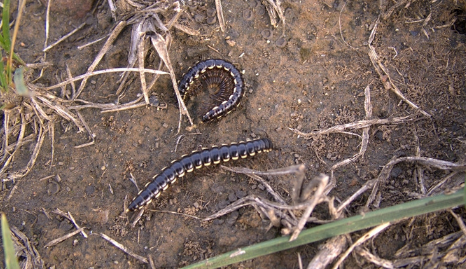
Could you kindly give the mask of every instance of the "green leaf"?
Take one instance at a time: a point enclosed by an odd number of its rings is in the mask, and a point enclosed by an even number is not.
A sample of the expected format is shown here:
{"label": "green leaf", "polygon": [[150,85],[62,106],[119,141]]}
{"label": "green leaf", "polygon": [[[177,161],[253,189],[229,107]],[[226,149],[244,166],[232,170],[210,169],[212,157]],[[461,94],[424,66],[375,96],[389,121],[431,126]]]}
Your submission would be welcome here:
{"label": "green leaf", "polygon": [[15,250],[13,244],[12,238],[11,237],[11,233],[6,217],[4,213],[2,213],[1,220],[1,226],[3,242],[4,253],[5,257],[5,261],[6,269],[19,269],[19,266],[17,258],[15,254]]}
{"label": "green leaf", "polygon": [[2,45],[4,50],[8,53],[9,53],[11,44],[10,34],[9,23],[10,0],[4,0],[3,4],[2,21],[2,36],[3,40]]}
{"label": "green leaf", "polygon": [[232,264],[284,250],[307,244],[329,238],[376,226],[383,223],[392,222],[458,206],[465,202],[463,199],[463,190],[460,190],[455,193],[447,195],[439,195],[409,202],[355,216],[339,220],[302,231],[296,240],[289,242],[290,237],[288,236],[274,239],[235,250],[197,263],[183,268],[215,268]]}

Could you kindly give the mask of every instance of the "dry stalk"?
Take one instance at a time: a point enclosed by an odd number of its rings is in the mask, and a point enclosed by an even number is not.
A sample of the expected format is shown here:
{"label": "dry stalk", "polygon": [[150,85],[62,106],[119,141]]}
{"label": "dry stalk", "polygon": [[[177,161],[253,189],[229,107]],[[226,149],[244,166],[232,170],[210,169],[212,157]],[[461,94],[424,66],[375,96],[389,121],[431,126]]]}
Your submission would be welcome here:
{"label": "dry stalk", "polygon": [[12,238],[14,246],[15,246],[16,254],[20,261],[20,268],[25,269],[30,269],[45,268],[44,262],[41,258],[40,254],[34,246],[30,242],[26,235],[13,226],[11,226],[10,229],[12,234]]}
{"label": "dry stalk", "polygon": [[47,248],[56,245],[77,234],[83,232],[84,228],[80,228],[75,231],[74,231],[63,236],[53,240],[47,243],[44,247]]}
{"label": "dry stalk", "polygon": [[154,47],[162,60],[169,70],[173,85],[180,109],[180,118],[178,128],[178,133],[181,129],[181,125],[182,115],[186,115],[192,127],[193,122],[181,96],[178,89],[176,78],[168,53],[167,42],[160,34],[156,33],[151,36],[151,40]]}
{"label": "dry stalk", "polygon": [[396,85],[393,82],[389,74],[388,70],[382,62],[377,53],[375,49],[372,45],[372,42],[375,36],[379,20],[377,20],[374,27],[371,32],[368,43],[369,49],[369,57],[375,69],[379,76],[381,81],[385,88],[385,89],[393,91],[396,95],[410,106],[420,113],[427,117],[431,118],[431,115],[426,112],[420,108],[415,104],[406,98]]}
{"label": "dry stalk", "polygon": [[[57,209],[51,212],[59,215],[67,219],[71,222],[72,222],[76,229],[80,229],[81,228],[76,222],[74,218],[71,214],[72,213],[68,212],[66,213],[57,208]],[[83,231],[82,230],[82,234],[84,238],[88,238],[88,235]]]}
{"label": "dry stalk", "polygon": [[349,247],[336,263],[334,264],[333,269],[337,269],[351,252],[352,252],[354,248],[358,247],[366,241],[377,235],[384,230],[390,226],[390,223],[384,223],[372,229],[367,233],[365,234]]}
{"label": "dry stalk", "polygon": [[349,240],[348,241],[347,235],[342,235],[331,238],[324,244],[319,247],[319,251],[314,257],[308,265],[306,269],[325,269],[328,265],[332,263],[337,256],[342,252],[344,248],[347,244]]}
{"label": "dry stalk", "polygon": [[146,258],[139,255],[130,250],[126,247],[108,236],[102,233],[101,232],[101,237],[109,242],[124,252],[140,261],[140,262],[147,263],[148,263],[148,260]]}
{"label": "dry stalk", "polygon": [[405,116],[403,117],[396,117],[389,119],[379,119],[363,120],[351,123],[344,124],[331,127],[327,129],[322,130],[314,131],[307,133],[298,130],[293,128],[288,128],[293,132],[298,135],[306,139],[310,139],[314,136],[323,135],[334,133],[344,133],[344,130],[349,130],[347,129],[353,130],[365,128],[374,125],[402,124],[415,119],[415,117],[411,116]]}
{"label": "dry stalk", "polygon": [[356,253],[364,258],[370,262],[373,263],[378,266],[389,269],[397,268],[399,268],[394,266],[393,262],[385,259],[383,259],[371,253],[366,249],[364,248],[359,247],[357,248],[356,249]]}
{"label": "dry stalk", "polygon": [[389,177],[391,171],[395,165],[401,162],[412,162],[423,165],[429,167],[433,167],[442,170],[462,171],[466,171],[466,164],[462,163],[456,163],[424,157],[406,157],[396,158],[394,157],[384,166],[379,174],[373,187],[372,192],[369,198],[366,203],[365,208],[366,212],[369,208],[369,207],[374,201],[378,192],[379,186],[385,182]]}
{"label": "dry stalk", "polygon": [[225,32],[225,25],[223,13],[222,7],[221,0],[215,0],[216,9],[217,13],[217,17],[219,21],[220,28],[222,32]]}
{"label": "dry stalk", "polygon": [[[120,21],[115,27],[105,43],[94,60],[93,62],[89,67],[86,73],[87,74],[93,72],[104,56],[110,48],[113,43],[123,29],[126,27],[127,23],[126,21]],[[81,83],[77,93],[76,92],[75,98],[79,97],[83,90],[86,85],[88,76],[87,78],[86,76]]]}

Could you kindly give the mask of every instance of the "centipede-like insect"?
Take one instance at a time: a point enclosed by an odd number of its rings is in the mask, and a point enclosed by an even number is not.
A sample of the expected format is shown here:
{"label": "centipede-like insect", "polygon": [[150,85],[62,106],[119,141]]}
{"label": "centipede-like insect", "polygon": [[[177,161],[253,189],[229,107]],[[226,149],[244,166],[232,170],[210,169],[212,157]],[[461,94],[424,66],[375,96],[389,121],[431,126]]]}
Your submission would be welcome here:
{"label": "centipede-like insect", "polygon": [[183,177],[185,174],[206,166],[214,165],[231,160],[236,160],[250,156],[254,156],[255,154],[272,150],[272,142],[266,138],[245,142],[241,142],[237,144],[233,144],[213,147],[210,149],[204,149],[200,151],[196,151],[188,155],[184,156],[180,159],[172,162],[171,165],[165,168],[157,175],[153,177],[153,181],[147,184],[146,185],[144,190],[140,191],[128,207],[127,211],[139,209],[148,204],[155,198],[159,197],[162,191],[166,190],[170,184],[172,184],[179,178]]}
{"label": "centipede-like insect", "polygon": [[183,99],[186,99],[188,95],[195,94],[201,90],[214,90],[214,94],[209,98],[213,100],[209,103],[215,107],[209,109],[202,117],[202,121],[205,122],[215,119],[227,114],[232,111],[232,109],[239,105],[240,100],[243,94],[243,81],[240,72],[236,69],[234,65],[226,61],[218,59],[211,59],[198,63],[187,72],[179,83],[179,89]]}

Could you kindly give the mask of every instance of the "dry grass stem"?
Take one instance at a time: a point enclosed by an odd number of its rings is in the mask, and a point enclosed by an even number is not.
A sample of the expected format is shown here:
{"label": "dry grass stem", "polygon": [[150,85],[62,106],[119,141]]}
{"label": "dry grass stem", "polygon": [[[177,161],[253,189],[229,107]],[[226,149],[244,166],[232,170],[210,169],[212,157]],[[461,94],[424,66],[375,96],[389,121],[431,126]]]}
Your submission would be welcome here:
{"label": "dry grass stem", "polygon": [[[75,77],[74,78],[57,84],[52,86],[40,88],[43,90],[50,90],[61,87],[76,81],[82,80],[86,80],[90,77],[93,76],[107,73],[126,72],[138,72],[142,71],[138,68],[114,68],[110,69],[102,70],[86,73],[86,74]],[[159,74],[167,74],[169,73],[163,71],[157,70],[147,69],[142,70],[146,73]],[[76,99],[79,94],[77,93],[75,97],[76,97]]]}
{"label": "dry grass stem", "polygon": [[43,49],[43,52],[46,52],[55,46],[62,42],[75,33],[81,29],[87,24],[85,23],[83,23],[76,28],[67,34],[62,37],[52,44],[48,45],[47,47]]}
{"label": "dry grass stem", "polygon": [[20,268],[25,269],[30,269],[45,268],[45,264],[40,255],[40,254],[34,246],[29,240],[26,235],[13,226],[11,226],[10,229],[11,230],[13,243],[16,251],[16,255],[19,259]]}
{"label": "dry grass stem", "polygon": [[431,158],[423,157],[402,157],[400,158],[392,158],[392,160],[383,167],[377,178],[370,196],[366,203],[365,210],[369,210],[368,209],[371,203],[373,203],[377,195],[379,186],[385,182],[389,177],[391,171],[395,165],[401,162],[412,162],[416,163],[421,164],[428,167],[433,167],[442,170],[462,171],[466,171],[466,164],[461,163],[459,164],[441,160]]}
{"label": "dry grass stem", "polygon": [[373,39],[374,39],[379,21],[377,21],[374,27],[371,32],[368,43],[369,48],[369,52],[368,54],[371,61],[375,69],[379,76],[381,81],[385,88],[385,89],[393,91],[397,96],[410,106],[425,116],[431,118],[431,115],[421,109],[415,104],[406,98],[396,85],[393,82],[389,74],[388,70],[382,62],[372,44]]}
{"label": "dry grass stem", "polygon": [[222,32],[225,32],[225,23],[224,19],[222,6],[221,1],[222,0],[215,0],[216,9],[217,13],[217,17],[219,21],[220,28]]}
{"label": "dry grass stem", "polygon": [[334,261],[334,259],[339,256],[347,244],[348,240],[346,235],[339,235],[341,236],[334,237],[330,239],[324,244],[319,246],[319,251],[314,257],[308,265],[306,269],[325,269],[330,264]]}
{"label": "dry grass stem", "polygon": [[80,228],[75,231],[74,231],[63,236],[58,238],[51,241],[45,245],[44,244],[44,248],[47,248],[56,245],[77,234],[83,232],[84,228]]}
{"label": "dry grass stem", "polygon": [[10,172],[7,177],[4,181],[8,181],[8,180],[12,181],[21,178],[25,176],[30,172],[36,161],[45,137],[44,130],[43,132],[44,128],[42,125],[39,125],[39,132],[37,135],[36,145],[35,145],[29,161],[27,165],[23,169],[17,170],[19,171]]}
{"label": "dry grass stem", "polygon": [[[92,64],[88,67],[86,74],[92,73],[97,66],[100,62],[111,46],[120,33],[126,26],[127,25],[126,21],[120,21],[115,27],[105,43],[94,60]],[[81,83],[76,94],[75,98],[79,97],[83,90],[86,85],[88,76],[86,76]]]}
{"label": "dry grass stem", "polygon": [[275,29],[278,25],[277,20],[277,15],[282,22],[283,24],[283,36],[285,32],[285,18],[283,10],[281,7],[281,1],[279,0],[268,0],[264,2],[263,3],[267,10],[270,18],[271,24]]}
{"label": "dry grass stem", "polygon": [[106,35],[93,41],[87,43],[83,45],[77,46],[77,49],[80,50],[81,50],[87,47],[99,42],[103,40],[109,36],[109,34]]}
{"label": "dry grass stem", "polygon": [[178,86],[175,74],[169,57],[167,45],[167,41],[159,34],[156,33],[150,37],[153,45],[160,57],[163,61],[165,65],[169,70],[170,75],[172,80],[173,87],[178,101],[180,112],[180,119],[178,127],[178,133],[181,128],[181,123],[182,115],[186,115],[192,127],[193,122],[186,107],[182,98],[179,92]]}
{"label": "dry grass stem", "polygon": [[364,248],[359,247],[357,248],[356,249],[356,253],[367,260],[368,261],[378,266],[389,269],[397,268],[399,268],[394,266],[393,262],[385,259],[383,259],[371,253],[367,250]]}
{"label": "dry grass stem", "polygon": [[391,225],[390,223],[384,223],[372,229],[367,233],[365,234],[349,247],[342,255],[337,262],[333,265],[332,269],[337,269],[343,262],[346,258],[353,250],[355,248],[359,246],[368,240],[377,235]]}
{"label": "dry grass stem", "polygon": [[365,128],[374,125],[402,124],[415,119],[415,117],[411,116],[405,116],[403,117],[396,117],[389,119],[379,119],[363,120],[355,122],[339,125],[334,126],[327,129],[322,130],[314,131],[307,133],[298,130],[293,128],[288,128],[293,132],[298,135],[306,139],[310,139],[314,136],[323,135],[334,133],[342,133],[348,129],[352,130]]}
{"label": "dry grass stem", "polygon": [[[57,214],[67,219],[71,222],[72,222],[76,229],[80,229],[81,228],[76,222],[74,218],[71,214],[70,212],[65,213],[58,208],[51,212]],[[88,238],[88,235],[83,231],[82,230],[82,234],[84,238]]]}
{"label": "dry grass stem", "polygon": [[465,236],[466,234],[466,226],[463,220],[460,216],[453,212],[453,210],[449,209],[448,211],[456,220],[458,224],[458,225],[464,234]]}
{"label": "dry grass stem", "polygon": [[200,33],[199,31],[188,27],[180,24],[179,23],[175,23],[173,26],[177,29],[181,31],[186,33],[187,34],[192,36],[196,36],[200,35]]}
{"label": "dry grass stem", "polygon": [[121,250],[131,256],[143,263],[148,263],[148,261],[146,258],[134,253],[134,252],[130,250],[123,245],[119,243],[113,239],[102,233],[101,232],[101,237],[109,242]]}
{"label": "dry grass stem", "polygon": [[321,199],[324,194],[324,191],[327,185],[329,177],[325,175],[321,174],[320,176],[314,179],[313,180],[313,181],[317,181],[315,185],[317,187],[310,201],[307,202],[308,205],[304,211],[299,221],[297,226],[295,228],[290,239],[290,241],[294,241],[302,230],[307,222],[316,205],[320,202]]}

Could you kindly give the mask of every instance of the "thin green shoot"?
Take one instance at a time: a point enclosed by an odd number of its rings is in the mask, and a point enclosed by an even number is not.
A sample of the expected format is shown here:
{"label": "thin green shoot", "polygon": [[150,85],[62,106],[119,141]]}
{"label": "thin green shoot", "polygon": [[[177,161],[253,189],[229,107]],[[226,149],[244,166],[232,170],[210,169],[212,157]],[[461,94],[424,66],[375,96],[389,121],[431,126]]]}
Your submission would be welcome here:
{"label": "thin green shoot", "polygon": [[12,238],[11,237],[11,233],[6,217],[4,213],[2,213],[1,218],[1,227],[3,242],[3,246],[5,259],[5,263],[6,269],[19,269],[19,266],[17,258],[15,254],[15,250],[13,244]]}

